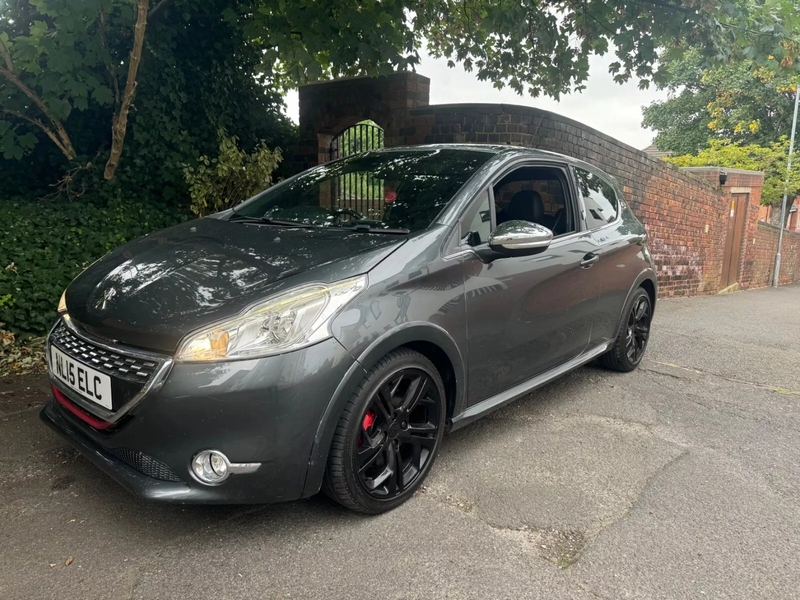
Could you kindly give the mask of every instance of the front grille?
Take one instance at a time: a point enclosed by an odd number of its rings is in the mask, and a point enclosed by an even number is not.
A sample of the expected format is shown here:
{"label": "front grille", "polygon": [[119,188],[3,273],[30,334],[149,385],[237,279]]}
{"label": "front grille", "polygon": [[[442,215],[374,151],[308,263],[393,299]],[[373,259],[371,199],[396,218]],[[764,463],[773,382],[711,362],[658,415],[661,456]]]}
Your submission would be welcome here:
{"label": "front grille", "polygon": [[159,365],[155,360],[147,360],[110,351],[78,337],[61,321],[52,332],[50,340],[58,348],[70,356],[108,375],[143,385],[147,383],[156,371]]}
{"label": "front grille", "polygon": [[154,479],[170,482],[182,482],[181,478],[167,465],[141,452],[126,448],[117,448],[110,450],[114,455],[134,469],[139,472]]}

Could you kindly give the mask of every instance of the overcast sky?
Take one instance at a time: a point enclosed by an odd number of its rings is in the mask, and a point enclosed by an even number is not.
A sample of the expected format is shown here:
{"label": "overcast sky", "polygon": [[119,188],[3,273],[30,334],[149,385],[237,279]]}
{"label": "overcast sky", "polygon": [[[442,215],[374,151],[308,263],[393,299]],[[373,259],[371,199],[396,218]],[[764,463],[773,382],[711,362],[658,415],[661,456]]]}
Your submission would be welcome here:
{"label": "overcast sky", "polygon": [[[467,73],[458,65],[452,69],[448,68],[445,60],[439,60],[423,55],[417,72],[431,79],[431,104],[475,102],[518,104],[532,106],[556,112],[590,126],[640,149],[652,143],[653,132],[641,128],[641,108],[654,100],[666,98],[666,92],[659,92],[652,88],[648,90],[639,90],[635,81],[622,85],[616,84],[608,72],[608,64],[614,61],[613,54],[602,57],[593,57],[590,61],[590,72],[586,90],[579,94],[572,94],[562,97],[560,102],[541,97],[520,96],[510,89],[496,90],[489,81],[479,82],[473,73]],[[299,111],[297,91],[287,94],[286,101],[289,116],[297,123]]]}

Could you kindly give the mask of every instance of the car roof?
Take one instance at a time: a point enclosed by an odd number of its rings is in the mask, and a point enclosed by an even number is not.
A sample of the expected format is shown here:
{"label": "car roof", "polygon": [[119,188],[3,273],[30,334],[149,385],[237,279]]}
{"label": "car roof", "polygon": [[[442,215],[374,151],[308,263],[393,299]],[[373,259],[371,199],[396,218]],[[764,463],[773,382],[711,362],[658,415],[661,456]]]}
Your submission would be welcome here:
{"label": "car roof", "polygon": [[434,144],[385,147],[367,151],[381,153],[395,151],[418,151],[442,149],[468,151],[478,151],[493,155],[501,159],[505,158],[511,160],[516,158],[549,159],[555,159],[593,172],[607,179],[617,188],[617,192],[623,197],[622,186],[616,178],[598,166],[580,159],[559,153],[545,150],[521,146],[490,144],[446,143]]}
{"label": "car roof", "polygon": [[445,149],[449,150],[474,151],[497,155],[505,155],[524,156],[535,158],[553,159],[554,158],[576,164],[588,164],[581,160],[556,152],[521,146],[490,144],[445,143],[435,144],[400,146],[393,146],[370,150],[370,152],[414,151],[437,150]]}

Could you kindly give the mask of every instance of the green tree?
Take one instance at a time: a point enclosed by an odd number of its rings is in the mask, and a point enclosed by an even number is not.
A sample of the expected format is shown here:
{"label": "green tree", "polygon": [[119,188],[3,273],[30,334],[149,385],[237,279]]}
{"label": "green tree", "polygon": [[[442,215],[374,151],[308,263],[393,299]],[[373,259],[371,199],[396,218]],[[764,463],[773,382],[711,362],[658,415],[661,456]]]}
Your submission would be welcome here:
{"label": "green tree", "polygon": [[[0,196],[43,194],[42,182],[50,183],[66,174],[68,180],[80,181],[79,188],[98,189],[106,163],[115,178],[113,188],[138,195],[169,198],[188,193],[181,166],[216,152],[218,127],[224,127],[238,137],[244,149],[251,152],[264,141],[272,145],[291,145],[296,129],[282,113],[282,98],[258,73],[263,51],[244,36],[242,20],[221,17],[232,4],[229,0],[171,0],[149,3],[147,26],[137,74],[131,78],[137,4],[132,0],[13,0],[0,7],[0,31],[18,78],[39,98],[44,111],[0,71],[0,156]],[[71,150],[63,153],[61,139],[68,139]],[[127,127],[123,126],[125,107],[130,109]],[[56,133],[48,136],[35,120]],[[71,173],[77,164],[83,170]],[[59,124],[55,127],[46,112]]]}
{"label": "green tree", "polygon": [[708,146],[710,141],[727,139],[742,145],[768,145],[786,134],[791,128],[795,88],[790,71],[757,66],[755,61],[742,61],[707,69],[703,69],[703,62],[698,52],[692,51],[679,59],[668,61],[662,66],[667,82],[660,87],[669,90],[670,96],[667,100],[652,103],[643,109],[643,125],[658,132],[653,142],[660,150],[683,154],[695,153]]}
{"label": "green tree", "polygon": [[[235,101],[241,85],[249,102],[254,96],[253,83],[258,75],[266,92],[320,79],[342,75],[379,75],[417,65],[421,47],[475,72],[478,78],[536,96],[544,93],[555,97],[585,87],[590,55],[615,52],[617,59],[610,68],[619,82],[634,78],[643,86],[663,78],[663,72],[654,70],[660,50],[668,57],[678,56],[687,48],[696,48],[704,65],[744,57],[762,68],[799,71],[800,19],[794,0],[730,0],[720,3],[701,0],[336,0],[84,0],[11,0],[0,8],[0,34],[14,68],[0,72],[0,98],[4,111],[0,133],[0,146],[5,157],[20,158],[44,135],[58,148],[66,163],[80,163],[79,157],[102,157],[112,175],[119,158],[126,103],[131,109],[131,127],[141,138],[170,137],[168,146],[139,145],[151,155],[148,164],[162,170],[155,153],[204,154],[216,145],[216,129],[221,124],[247,144],[247,137],[227,124],[187,119],[206,109],[201,100],[186,93],[203,85],[217,94],[200,93],[212,110],[232,114],[217,99]],[[149,10],[140,70],[136,72],[138,34],[142,34],[141,8],[146,3]],[[180,175],[182,160],[168,161],[169,176]],[[203,149],[190,142],[200,127]],[[114,123],[113,136],[105,127],[97,132],[97,123]],[[166,131],[144,131],[139,121]],[[125,102],[135,89],[136,103]],[[132,145],[125,155],[137,156]],[[122,159],[120,170],[132,163]]]}
{"label": "green tree", "polygon": [[665,158],[664,160],[680,167],[703,166],[716,166],[761,171],[765,172],[765,178],[761,201],[765,205],[778,205],[782,200],[785,188],[791,199],[800,193],[800,165],[797,160],[793,166],[788,188],[785,187],[787,161],[789,148],[789,139],[784,135],[779,140],[763,146],[752,144],[735,143],[729,140],[711,140],[708,148],[702,150],[695,155],[690,154]]}
{"label": "green tree", "polygon": [[[20,23],[11,11],[1,14],[8,30],[13,23],[17,33],[12,39],[7,30],[0,30],[0,54],[4,63],[0,65],[2,114],[34,126],[52,141],[68,161],[76,160],[76,152],[71,138],[64,124],[73,108],[86,109],[90,99],[101,105],[110,105],[114,99],[111,152],[105,169],[105,179],[112,179],[124,144],[128,115],[136,87],[136,79],[144,38],[149,0],[135,0],[135,21],[132,46],[127,61],[109,47],[106,34],[106,18],[125,23],[133,16],[132,4],[104,0],[76,3],[65,0],[30,0],[27,7],[36,11],[27,11],[28,23]],[[23,151],[32,147],[35,141],[29,132],[19,133],[19,129],[6,121],[0,131],[0,140],[5,158],[20,157]],[[127,79],[121,96],[118,69],[127,65]],[[108,78],[99,78],[96,74],[101,66],[107,72]]]}
{"label": "green tree", "polygon": [[696,47],[707,64],[744,56],[765,64],[774,62],[784,69],[798,70],[797,57],[800,46],[800,18],[794,0],[729,0],[720,3],[697,0],[441,0],[337,0],[277,0],[261,2],[249,20],[249,34],[264,46],[264,69],[270,78],[289,85],[343,75],[378,74],[415,65],[419,59],[417,52],[425,43],[429,52],[475,71],[479,80],[491,80],[498,88],[507,85],[519,93],[558,95],[584,87],[591,54],[606,54],[613,47],[617,58],[611,69],[620,82],[636,77],[643,87],[661,74],[653,69],[660,49],[666,49],[671,56],[679,56],[685,48]]}

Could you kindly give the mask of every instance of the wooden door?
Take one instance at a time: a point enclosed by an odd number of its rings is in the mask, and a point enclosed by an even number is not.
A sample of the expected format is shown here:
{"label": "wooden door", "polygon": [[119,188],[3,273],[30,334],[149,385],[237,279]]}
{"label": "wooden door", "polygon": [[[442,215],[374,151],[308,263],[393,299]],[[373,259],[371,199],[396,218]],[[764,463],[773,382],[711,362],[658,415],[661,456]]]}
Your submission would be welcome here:
{"label": "wooden door", "polygon": [[738,277],[744,231],[744,226],[749,203],[749,193],[742,194],[732,194],[728,222],[728,229],[726,237],[721,284],[721,288],[727,287],[737,282]]}

